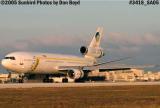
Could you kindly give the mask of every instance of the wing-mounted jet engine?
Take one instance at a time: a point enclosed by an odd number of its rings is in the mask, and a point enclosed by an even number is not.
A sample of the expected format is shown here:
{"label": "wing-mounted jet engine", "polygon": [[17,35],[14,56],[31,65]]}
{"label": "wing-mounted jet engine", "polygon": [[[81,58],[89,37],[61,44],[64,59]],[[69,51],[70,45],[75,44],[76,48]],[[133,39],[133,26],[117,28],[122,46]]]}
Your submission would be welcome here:
{"label": "wing-mounted jet engine", "polygon": [[83,70],[75,69],[71,70],[69,70],[68,75],[71,79],[76,79],[74,80],[80,79],[84,77],[84,73]]}

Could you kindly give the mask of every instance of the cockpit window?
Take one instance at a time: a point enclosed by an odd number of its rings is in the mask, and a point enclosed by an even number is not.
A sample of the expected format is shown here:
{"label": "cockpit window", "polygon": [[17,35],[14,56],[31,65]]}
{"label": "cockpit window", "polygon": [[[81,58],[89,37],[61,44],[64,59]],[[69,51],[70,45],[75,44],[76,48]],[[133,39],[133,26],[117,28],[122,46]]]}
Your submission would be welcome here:
{"label": "cockpit window", "polygon": [[3,58],[6,59],[15,60],[15,57],[7,57]]}

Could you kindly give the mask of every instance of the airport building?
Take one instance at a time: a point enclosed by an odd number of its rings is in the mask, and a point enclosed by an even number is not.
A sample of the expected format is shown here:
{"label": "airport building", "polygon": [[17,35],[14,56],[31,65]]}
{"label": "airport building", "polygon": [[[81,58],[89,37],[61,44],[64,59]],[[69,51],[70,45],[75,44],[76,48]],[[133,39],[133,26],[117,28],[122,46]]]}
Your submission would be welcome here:
{"label": "airport building", "polygon": [[115,71],[103,72],[103,73],[96,71],[91,72],[90,75],[91,76],[105,76],[105,80],[107,81],[118,82],[122,81],[120,82],[126,82],[141,81],[160,81],[160,72],[154,72],[148,71],[150,72],[145,72],[144,70],[138,69],[132,69],[130,70],[125,70]]}
{"label": "airport building", "polygon": [[0,74],[0,83],[5,83],[12,82],[16,82],[19,78],[19,74]]}

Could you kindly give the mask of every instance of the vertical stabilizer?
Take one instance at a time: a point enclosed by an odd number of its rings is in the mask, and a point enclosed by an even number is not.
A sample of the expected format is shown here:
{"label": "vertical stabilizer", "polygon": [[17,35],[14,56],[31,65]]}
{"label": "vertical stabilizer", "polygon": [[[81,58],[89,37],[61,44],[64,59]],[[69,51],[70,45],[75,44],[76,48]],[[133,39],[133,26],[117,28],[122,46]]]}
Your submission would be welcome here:
{"label": "vertical stabilizer", "polygon": [[103,34],[103,28],[98,27],[96,33],[93,38],[88,47],[84,46],[83,45],[80,49],[81,54],[83,54],[85,58],[90,58],[94,60],[96,60],[96,58],[102,58],[100,57],[104,56],[104,54],[103,50],[100,46],[101,39]]}
{"label": "vertical stabilizer", "polygon": [[100,46],[100,42],[102,37],[103,29],[102,27],[98,27],[96,33],[91,42],[89,46],[89,47],[94,48],[98,48]]}

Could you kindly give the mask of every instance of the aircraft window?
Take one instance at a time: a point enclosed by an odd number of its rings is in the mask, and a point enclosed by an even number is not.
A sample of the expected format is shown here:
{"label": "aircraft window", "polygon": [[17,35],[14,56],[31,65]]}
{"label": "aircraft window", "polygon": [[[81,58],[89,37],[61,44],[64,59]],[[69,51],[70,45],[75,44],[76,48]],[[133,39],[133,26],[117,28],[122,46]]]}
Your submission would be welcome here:
{"label": "aircraft window", "polygon": [[15,57],[10,57],[11,60],[15,60]]}
{"label": "aircraft window", "polygon": [[3,58],[6,59],[15,60],[15,57],[7,57]]}
{"label": "aircraft window", "polygon": [[9,57],[5,57],[4,59],[9,59]]}

